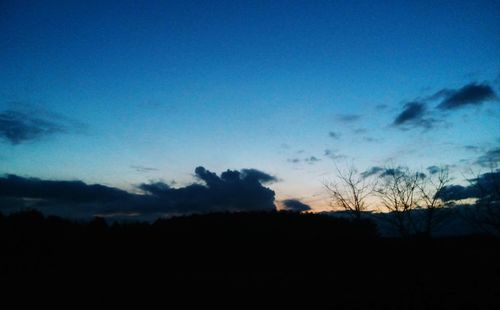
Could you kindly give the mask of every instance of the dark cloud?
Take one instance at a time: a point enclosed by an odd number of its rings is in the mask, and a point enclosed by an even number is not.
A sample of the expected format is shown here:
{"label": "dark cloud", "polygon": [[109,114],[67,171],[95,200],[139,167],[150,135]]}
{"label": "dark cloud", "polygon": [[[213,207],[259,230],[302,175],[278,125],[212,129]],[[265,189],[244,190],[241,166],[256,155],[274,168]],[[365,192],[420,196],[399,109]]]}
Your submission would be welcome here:
{"label": "dark cloud", "polygon": [[432,175],[439,173],[441,170],[442,169],[437,166],[434,165],[432,166],[427,167],[427,171]]}
{"label": "dark cloud", "polygon": [[296,164],[301,162],[302,161],[298,158],[290,158],[286,160],[288,161],[288,162]]}
{"label": "dark cloud", "polygon": [[[381,177],[385,177],[389,176],[400,175],[404,174],[405,172],[403,167],[391,168],[385,168],[377,166],[374,166],[361,173],[361,177],[366,178],[372,176],[377,175]],[[420,173],[421,177],[425,177],[425,174],[421,174]]]}
{"label": "dark cloud", "polygon": [[500,170],[496,170],[498,171],[485,173],[474,179],[469,180],[470,184],[469,186],[454,185],[446,186],[438,195],[438,197],[445,201],[450,201],[471,198],[479,198],[481,202],[487,200],[494,201],[498,201],[500,190]]}
{"label": "dark cloud", "polygon": [[498,148],[491,149],[489,150],[478,158],[475,163],[481,165],[479,166],[488,167],[496,167],[500,162],[500,147],[496,147]]}
{"label": "dark cloud", "polygon": [[433,120],[425,118],[427,110],[426,104],[422,102],[418,102],[410,102],[405,104],[403,110],[396,118],[393,123],[393,126],[404,127],[404,126],[429,128],[432,127]]}
{"label": "dark cloud", "polygon": [[400,125],[408,122],[413,121],[416,119],[421,119],[424,114],[426,108],[424,103],[412,102],[405,104],[404,110],[398,115],[394,122],[394,125]]}
{"label": "dark cloud", "polygon": [[339,114],[335,117],[338,121],[346,123],[350,123],[358,121],[361,119],[361,115],[357,114]]}
{"label": "dark cloud", "polygon": [[381,167],[375,166],[374,166],[363,172],[361,174],[362,177],[365,178],[375,175],[377,175],[381,173],[386,169]]}
{"label": "dark cloud", "polygon": [[80,181],[61,181],[43,180],[35,178],[25,178],[14,175],[8,175],[0,179],[0,197],[34,198],[37,199],[79,203],[92,202],[105,202],[123,200],[131,197],[131,194],[122,190],[101,185],[88,185]]}
{"label": "dark cloud", "polygon": [[254,180],[264,184],[267,183],[271,183],[276,182],[279,180],[277,178],[273,176],[259,170],[255,169],[243,169],[242,171],[241,169],[242,178],[248,180]]}
{"label": "dark cloud", "polygon": [[451,186],[447,186],[438,194],[438,198],[442,199],[444,201],[448,201],[459,200],[469,198],[475,198],[478,196],[478,192],[476,187],[472,186],[450,185]]}
{"label": "dark cloud", "polygon": [[54,120],[45,119],[41,117],[36,117],[31,114],[10,110],[0,113],[0,140],[3,140],[14,145],[37,140],[53,134],[64,132],[67,130],[65,125]]}
{"label": "dark cloud", "polygon": [[399,167],[395,168],[384,168],[381,174],[380,175],[381,177],[400,176],[404,174],[405,174],[405,169],[402,167]]}
{"label": "dark cloud", "polygon": [[282,201],[283,209],[283,210],[287,211],[300,212],[309,211],[313,209],[309,206],[310,205],[305,204],[300,201],[296,199],[289,199]]}
{"label": "dark cloud", "polygon": [[457,90],[449,91],[449,90],[443,95],[444,97],[443,101],[439,104],[438,108],[444,110],[451,110],[463,107],[469,105],[479,105],[486,101],[493,100],[497,97],[492,87],[486,84],[479,84],[471,83]]}
{"label": "dark cloud", "polygon": [[[416,98],[412,101],[405,104],[401,113],[393,121],[392,125],[404,130],[418,127],[426,129],[432,128],[439,122],[443,122],[446,115],[441,114],[437,114],[438,110],[445,111],[454,110],[469,105],[479,105],[487,101],[498,99],[492,87],[484,83],[482,84],[470,83],[457,90],[444,88],[431,95]],[[428,104],[441,101],[439,105],[431,110],[427,108]]]}
{"label": "dark cloud", "polygon": [[276,181],[276,178],[258,170],[252,169],[246,169],[241,171],[233,170],[228,170],[224,172],[219,176],[203,167],[196,167],[195,172],[196,176],[206,184],[204,185],[194,184],[181,188],[171,188],[167,184],[160,182],[139,185],[141,189],[147,193],[156,196],[170,211],[184,213],[200,213],[222,211],[262,211],[275,209],[274,200],[274,191],[262,186],[262,183]]}
{"label": "dark cloud", "polygon": [[375,106],[375,109],[378,111],[382,111],[388,108],[388,105],[384,104],[379,104]]}
{"label": "dark cloud", "polygon": [[219,176],[202,167],[197,167],[195,171],[196,177],[205,184],[193,184],[179,188],[173,188],[162,182],[156,182],[137,185],[144,194],[137,194],[99,184],[89,185],[79,181],[54,181],[8,175],[0,178],[0,200],[10,199],[26,207],[32,207],[70,216],[79,212],[91,216],[98,214],[136,213],[141,215],[150,214],[179,214],[202,213],[224,211],[257,211],[275,210],[274,200],[275,192],[261,184],[276,181],[276,178],[258,170],[253,169],[235,170],[227,170]]}
{"label": "dark cloud", "polygon": [[339,139],[340,137],[340,133],[335,133],[337,132],[330,131],[329,133],[329,137],[335,139]]}

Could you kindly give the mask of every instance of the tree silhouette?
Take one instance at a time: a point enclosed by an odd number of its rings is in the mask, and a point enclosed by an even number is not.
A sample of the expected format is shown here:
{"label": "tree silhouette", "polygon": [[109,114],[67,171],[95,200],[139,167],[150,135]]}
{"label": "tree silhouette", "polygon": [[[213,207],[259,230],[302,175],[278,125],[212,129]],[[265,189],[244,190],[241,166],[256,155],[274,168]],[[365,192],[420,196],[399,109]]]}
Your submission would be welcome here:
{"label": "tree silhouette", "polygon": [[380,176],[382,181],[376,191],[382,205],[386,210],[390,211],[392,216],[387,217],[390,223],[396,227],[400,234],[404,237],[409,237],[410,235],[417,234],[430,237],[435,230],[448,218],[450,214],[449,210],[444,208],[450,205],[443,200],[440,194],[450,181],[449,172],[446,167],[442,167],[429,175],[427,175],[419,171],[413,171],[408,168],[404,168],[400,167],[396,168],[387,168]]}
{"label": "tree silhouette", "polygon": [[387,217],[389,223],[396,227],[402,237],[409,237],[415,229],[411,216],[411,211],[417,207],[417,195],[418,183],[422,176],[418,173],[413,173],[407,168],[387,168],[381,176],[382,182],[376,189],[377,196],[379,197],[383,207],[392,213],[392,216]]}
{"label": "tree silhouette", "polygon": [[354,215],[357,220],[361,219],[363,212],[367,211],[368,206],[367,203],[367,198],[374,192],[375,184],[371,178],[367,178],[358,173],[357,169],[352,165],[347,168],[348,169],[342,170],[336,167],[337,172],[336,176],[336,180],[324,183],[324,185],[331,197],[331,206],[333,209],[349,211]]}
{"label": "tree silhouette", "polygon": [[475,177],[467,180],[470,182],[469,191],[474,193],[472,196],[478,197],[474,205],[462,209],[461,216],[468,222],[482,230],[484,232],[496,236],[500,236],[500,169],[495,169],[494,166],[490,166],[491,170],[487,173],[479,174]]}
{"label": "tree silhouette", "polygon": [[418,201],[418,207],[424,210],[424,218],[419,221],[423,224],[418,227],[419,231],[424,235],[430,237],[437,228],[444,223],[446,219],[450,217],[450,210],[445,208],[451,205],[443,200],[440,194],[449,183],[451,179],[449,175],[449,171],[447,167],[440,167],[437,171],[428,175],[421,179],[417,183],[420,201]]}

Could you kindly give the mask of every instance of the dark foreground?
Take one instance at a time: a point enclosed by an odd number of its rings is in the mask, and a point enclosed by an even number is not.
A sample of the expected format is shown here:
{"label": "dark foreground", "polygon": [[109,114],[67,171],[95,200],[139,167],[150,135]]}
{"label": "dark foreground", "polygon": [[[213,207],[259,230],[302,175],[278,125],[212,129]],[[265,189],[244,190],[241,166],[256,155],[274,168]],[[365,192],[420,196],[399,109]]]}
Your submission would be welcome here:
{"label": "dark foreground", "polygon": [[24,308],[25,304],[60,306],[69,309],[82,306],[96,308],[130,308],[141,309],[154,307],[180,309],[185,307],[173,306],[174,302],[182,301],[183,306],[202,303],[202,310],[212,305],[224,305],[236,309],[251,305],[258,308],[274,305],[281,309],[291,305],[306,309],[500,309],[500,240],[483,236],[437,239],[416,238],[411,240],[378,238],[374,224],[368,221],[358,222],[321,216],[284,213],[223,214],[180,218],[158,221],[152,224],[107,224],[101,220],[85,223],[76,223],[56,218],[46,218],[35,212],[0,216],[0,282],[3,303],[15,302],[16,306],[7,309]]}

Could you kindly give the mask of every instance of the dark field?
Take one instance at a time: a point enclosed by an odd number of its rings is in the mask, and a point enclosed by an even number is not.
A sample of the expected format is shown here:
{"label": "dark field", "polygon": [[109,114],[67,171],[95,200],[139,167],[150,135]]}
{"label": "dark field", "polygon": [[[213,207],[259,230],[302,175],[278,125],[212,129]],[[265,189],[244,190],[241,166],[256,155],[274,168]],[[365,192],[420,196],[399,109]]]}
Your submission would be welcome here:
{"label": "dark field", "polygon": [[274,302],[284,305],[301,303],[308,307],[334,308],[395,309],[495,309],[500,295],[499,272],[499,240],[484,236],[432,239],[388,239],[378,237],[374,224],[369,221],[355,221],[315,215],[302,215],[290,213],[263,213],[217,214],[160,220],[152,224],[108,224],[100,218],[88,223],[77,223],[53,217],[47,218],[36,212],[27,212],[0,217],[1,261],[0,277],[5,297],[21,303],[78,305],[111,302],[114,307],[121,305],[138,309],[156,304],[168,305],[179,298],[185,303],[223,303],[239,308],[237,304],[231,304],[231,298],[239,297],[240,302],[264,306]]}

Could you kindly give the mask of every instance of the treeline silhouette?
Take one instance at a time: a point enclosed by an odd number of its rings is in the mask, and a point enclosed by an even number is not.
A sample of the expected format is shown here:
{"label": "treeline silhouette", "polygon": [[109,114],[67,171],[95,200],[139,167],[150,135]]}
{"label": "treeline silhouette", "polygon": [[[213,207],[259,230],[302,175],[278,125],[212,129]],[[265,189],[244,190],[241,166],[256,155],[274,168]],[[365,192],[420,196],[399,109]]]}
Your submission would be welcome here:
{"label": "treeline silhouette", "polygon": [[[240,296],[250,303],[258,303],[270,298],[281,305],[305,303],[310,307],[321,302],[329,308],[392,309],[493,309],[498,306],[499,282],[500,240],[483,235],[447,238],[385,238],[378,235],[375,223],[366,219],[337,218],[325,215],[278,212],[225,213],[185,216],[158,220],[152,223],[117,222],[111,223],[100,217],[88,222],[69,220],[51,216],[45,216],[37,211],[25,211],[0,216],[0,282],[8,290],[3,290],[5,296],[24,295],[18,302],[52,302],[70,299],[69,304],[111,299],[115,307],[122,305],[134,308],[143,308],[158,302],[168,304],[176,297],[188,295],[182,303],[198,302],[201,297],[228,303],[230,297]],[[232,304],[236,308],[242,304]]]}

